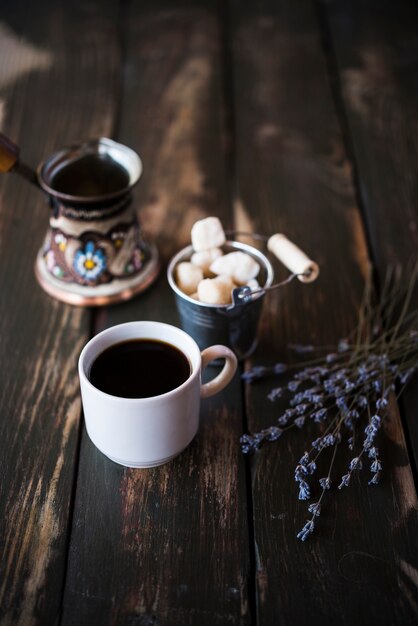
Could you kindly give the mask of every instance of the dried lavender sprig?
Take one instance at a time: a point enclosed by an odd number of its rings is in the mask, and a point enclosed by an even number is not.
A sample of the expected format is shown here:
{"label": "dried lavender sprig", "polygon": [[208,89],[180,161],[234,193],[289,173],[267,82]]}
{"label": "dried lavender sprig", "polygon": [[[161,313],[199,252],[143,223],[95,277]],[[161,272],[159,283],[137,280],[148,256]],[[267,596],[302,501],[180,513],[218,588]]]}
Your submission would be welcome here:
{"label": "dried lavender sprig", "polygon": [[305,542],[315,529],[315,524],[316,518],[320,516],[321,510],[321,505],[325,492],[329,490],[331,485],[331,476],[339,443],[338,441],[334,447],[333,453],[330,464],[327,476],[319,480],[319,483],[322,489],[318,502],[312,503],[308,506],[308,510],[312,515],[311,519],[307,521],[302,529],[297,534],[297,538]]}
{"label": "dried lavender sprig", "polygon": [[241,375],[241,378],[245,381],[250,383],[270,375],[278,375],[284,373],[288,368],[287,364],[281,363],[277,363],[272,366],[255,366]]}
{"label": "dried lavender sprig", "polygon": [[[362,389],[362,393],[372,391],[370,386],[375,380],[375,371],[364,366],[362,374],[360,368],[347,374],[346,370],[341,370],[347,378],[345,378],[345,388],[338,388],[337,383],[327,384],[337,379],[337,377],[331,377],[318,382],[323,385],[324,389],[319,394],[320,386],[314,386],[296,394],[291,401],[291,406],[298,407],[301,403],[307,410],[312,403],[318,406],[323,406],[327,400],[338,396],[347,398],[355,392],[357,393]],[[384,375],[389,378],[395,376],[400,378],[400,382],[403,382],[403,377],[410,377],[415,369],[410,367],[404,372],[398,373],[396,365],[393,365],[391,371]],[[268,397],[273,401],[278,397],[282,396],[286,389],[291,391],[295,391],[297,386],[289,384],[285,387],[273,389]],[[357,377],[355,382],[348,384],[349,374]],[[382,365],[385,370],[387,363],[383,359]],[[297,410],[300,416],[303,410]],[[373,374],[372,378],[369,378],[369,374]],[[295,382],[300,384],[300,380]],[[371,366],[375,367],[374,362]],[[330,404],[327,408],[331,408]]]}
{"label": "dried lavender sprig", "polygon": [[[362,309],[362,321],[357,330],[355,347],[350,341],[351,334],[341,341],[333,353],[330,349],[324,357],[309,361],[304,365],[312,367],[301,371],[302,375],[295,374],[283,389],[273,392],[273,399],[288,393],[293,394],[293,406],[279,418],[279,424],[287,430],[292,427],[303,427],[308,416],[314,416],[318,422],[328,421],[326,432],[314,441],[315,461],[309,451],[303,457],[307,473],[299,469],[299,493],[302,500],[310,496],[309,478],[316,470],[316,458],[332,444],[337,434],[339,443],[343,430],[351,434],[346,441],[353,452],[347,473],[341,478],[340,489],[350,483],[352,472],[359,469],[362,457],[369,456],[372,475],[369,484],[374,485],[379,482],[383,464],[378,454],[375,439],[387,414],[389,394],[395,389],[394,380],[398,383],[398,397],[417,368],[418,362],[418,331],[414,327],[418,319],[417,311],[408,315],[405,303],[395,325],[383,330],[379,319],[390,320],[396,307],[391,301],[389,307],[385,305],[386,296],[378,303],[379,316],[376,320],[376,307],[371,307],[370,290]],[[310,505],[309,511],[312,515],[298,535],[303,541],[312,534],[321,509],[321,500],[330,483],[329,477],[323,477],[320,483],[322,491],[319,501]],[[355,453],[356,432],[366,412],[367,418],[363,443],[359,442],[360,449]],[[399,289],[396,294],[396,302],[401,304],[402,293]],[[414,282],[418,273],[418,263],[415,269]],[[306,389],[307,381],[312,381],[310,388]],[[385,285],[384,290],[389,293],[389,288]],[[298,366],[289,365],[288,370]],[[399,331],[407,326],[406,332]],[[413,291],[410,285],[409,294]]]}
{"label": "dried lavender sprig", "polygon": [[[359,412],[352,408],[353,404],[349,405],[348,401],[353,398],[358,404],[362,399],[366,401],[366,396],[362,395],[358,396],[348,393],[343,396],[337,397],[337,402],[329,403],[326,408],[321,403],[319,410],[317,404],[310,408],[308,404],[298,404],[293,411],[289,409],[278,419],[280,426],[288,425],[288,420],[294,418],[294,424],[299,428],[303,426],[305,422],[305,418],[313,416],[316,421],[323,421],[320,417],[326,417],[328,412],[335,407],[339,408],[348,427],[348,420],[360,418]],[[242,438],[243,452],[246,453],[259,449],[261,443],[268,441],[273,441],[279,438],[270,436],[269,429],[250,435],[246,435]],[[359,388],[370,395],[373,391],[370,385],[356,385],[352,391],[359,391]],[[409,368],[405,373],[405,378],[399,379],[406,384],[406,378],[410,377],[415,369]],[[331,394],[324,398],[324,403],[335,396]],[[379,402],[387,402],[386,398],[382,397]],[[387,378],[382,378],[383,385]],[[365,408],[368,404],[361,405]],[[393,389],[390,385],[388,389]]]}
{"label": "dried lavender sprig", "polygon": [[[255,366],[242,374],[242,379],[247,382],[252,382],[273,375],[279,375],[287,371],[294,369],[300,369],[301,364],[292,364],[278,363],[272,366]],[[356,361],[359,362],[364,358],[361,352],[354,344],[349,346],[349,350],[337,355],[340,360],[351,358],[350,364],[354,365]],[[363,345],[370,354],[380,345],[388,340],[393,332],[393,328],[381,333],[378,340],[370,343],[366,341]],[[403,353],[403,347],[409,345],[410,337],[411,328],[397,341],[397,350],[391,355],[392,359]],[[310,365],[322,364],[330,354],[324,357],[320,357],[307,361],[302,364],[306,367]],[[418,313],[415,311],[410,314],[405,316],[405,321],[415,321],[418,317]],[[327,349],[332,349],[332,346],[326,346]],[[340,341],[348,341],[344,339]],[[336,349],[338,354],[338,346]],[[323,348],[320,345],[319,349]]]}

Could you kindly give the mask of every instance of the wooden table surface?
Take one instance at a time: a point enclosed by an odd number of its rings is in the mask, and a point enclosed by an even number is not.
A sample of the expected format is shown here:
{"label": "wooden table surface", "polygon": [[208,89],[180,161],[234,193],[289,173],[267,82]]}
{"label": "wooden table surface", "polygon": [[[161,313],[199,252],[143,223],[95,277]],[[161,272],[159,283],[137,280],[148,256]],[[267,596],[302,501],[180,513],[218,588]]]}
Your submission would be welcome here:
{"label": "wooden table surface", "polygon": [[[330,497],[316,534],[303,544],[295,536],[306,520],[306,503],[298,501],[292,470],[304,449],[304,432],[298,432],[245,458],[238,442],[243,433],[274,424],[278,409],[265,398],[272,381],[244,387],[240,373],[251,366],[290,359],[289,343],[334,343],[356,323],[368,262],[373,262],[377,287],[390,263],[406,264],[417,252],[418,10],[414,0],[258,1],[199,2],[90,0],[24,2],[15,0],[0,6],[0,123],[2,131],[22,147],[22,159],[34,165],[56,149],[88,137],[110,136],[138,150],[146,169],[134,195],[145,234],[157,244],[164,265],[160,277],[148,291],[125,304],[94,310],[70,307],[48,297],[36,283],[32,266],[49,222],[45,196],[11,173],[0,179],[0,551],[0,625],[124,626],[289,625],[417,624],[418,615],[418,515],[414,476],[418,455],[418,396],[412,384],[398,407],[394,404],[380,444],[385,470],[381,485],[371,489],[365,477]],[[284,232],[321,264],[320,280],[308,286],[295,282],[265,298],[257,351],[242,366],[227,391],[202,403],[200,432],[188,449],[170,464],[151,470],[130,470],[112,463],[94,447],[84,429],[76,366],[80,350],[92,334],[117,323],[145,318],[179,324],[164,268],[169,258],[189,241],[191,224],[207,215],[219,215],[225,227],[261,233]],[[287,272],[275,262],[276,277],[285,279]]]}

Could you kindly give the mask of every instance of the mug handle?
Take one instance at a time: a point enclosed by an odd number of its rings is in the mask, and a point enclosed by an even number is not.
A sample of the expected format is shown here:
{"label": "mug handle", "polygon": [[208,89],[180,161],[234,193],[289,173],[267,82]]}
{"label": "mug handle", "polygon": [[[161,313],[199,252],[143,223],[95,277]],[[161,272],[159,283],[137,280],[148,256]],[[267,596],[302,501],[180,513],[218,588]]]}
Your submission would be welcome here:
{"label": "mug handle", "polygon": [[201,398],[207,398],[219,392],[232,380],[237,368],[237,359],[234,353],[228,348],[222,345],[216,345],[206,348],[201,352],[202,364],[202,372],[210,362],[218,358],[225,358],[225,363],[220,373],[215,378],[208,382],[201,385]]}

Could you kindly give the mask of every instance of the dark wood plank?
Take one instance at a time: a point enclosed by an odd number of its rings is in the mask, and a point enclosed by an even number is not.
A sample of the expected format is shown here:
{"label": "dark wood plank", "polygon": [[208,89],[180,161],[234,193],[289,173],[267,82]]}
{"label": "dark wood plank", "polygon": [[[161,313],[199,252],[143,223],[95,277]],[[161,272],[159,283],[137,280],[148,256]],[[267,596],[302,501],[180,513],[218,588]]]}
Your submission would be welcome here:
{"label": "dark wood plank", "polygon": [[[48,206],[42,194],[13,175],[2,175],[0,183],[0,332],[2,357],[0,361],[0,437],[1,441],[0,504],[0,624],[55,625],[59,616],[66,561],[73,482],[77,455],[81,409],[76,366],[78,354],[89,332],[89,312],[59,304],[45,295],[35,281],[33,266],[37,250],[41,246],[48,222]],[[79,2],[66,6],[62,3],[40,2],[34,4],[18,1],[3,4],[0,10],[0,96],[3,131],[21,145],[23,159],[34,165],[52,151],[67,144],[89,136],[110,133],[115,112],[115,84],[118,55],[118,45],[114,24],[114,6]]]}
{"label": "dark wood plank", "polygon": [[[415,2],[407,0],[399,2],[368,2],[341,2],[323,6],[322,14],[328,29],[330,46],[335,52],[334,64],[336,72],[335,90],[341,104],[341,113],[347,123],[348,139],[353,153],[360,194],[374,261],[382,284],[389,264],[398,264],[405,269],[411,261],[416,261],[418,246],[418,213],[416,203],[418,180],[416,164],[418,153],[418,123],[416,117],[418,105],[418,36],[417,32],[418,8]],[[418,426],[416,418],[418,407],[417,380],[409,386],[404,398],[403,407],[416,465],[418,460]],[[412,298],[411,307],[418,308],[418,289]]]}
{"label": "dark wood plank", "polygon": [[[145,624],[200,625],[244,624],[249,622],[248,599],[249,560],[245,499],[245,474],[238,441],[242,428],[240,380],[238,376],[227,391],[202,403],[200,431],[193,443],[182,455],[167,465],[151,470],[129,470],[113,464],[97,451],[83,432],[77,494],[63,617],[63,625]],[[170,256],[189,241],[191,224],[205,215],[219,215],[228,226],[231,222],[225,176],[225,167],[219,23],[216,12],[209,2],[172,10],[170,3],[154,4],[146,13],[133,3],[125,20],[126,72],[119,139],[132,145],[144,159],[144,177],[137,190],[138,205],[145,232],[157,242],[164,266]],[[178,324],[173,298],[166,281],[164,268],[158,284],[132,302],[99,313],[96,330],[128,320],[153,319]]]}
{"label": "dark wood plank", "polygon": [[[352,182],[351,165],[347,158],[333,102],[316,16],[311,1],[292,3],[262,2],[232,2],[233,58],[235,72],[237,193],[239,223],[265,234],[284,232],[317,260],[322,268],[318,282],[306,287],[296,283],[266,297],[259,351],[253,357],[254,364],[269,364],[289,358],[288,343],[333,344],[355,324],[366,269],[367,249]],[[417,551],[417,501],[398,411],[393,406],[384,441],[380,442],[386,469],[384,482],[377,489],[368,488],[365,476],[344,492],[331,491],[315,534],[304,544],[295,537],[307,518],[307,503],[298,501],[293,471],[306,446],[306,438],[315,439],[315,430],[297,432],[259,451],[250,461],[253,484],[257,607],[258,624],[352,624],[356,623],[411,624],[416,620]],[[274,423],[281,408],[265,399],[274,382],[251,386],[247,391],[249,429],[255,432]],[[278,269],[280,277],[287,273]]]}

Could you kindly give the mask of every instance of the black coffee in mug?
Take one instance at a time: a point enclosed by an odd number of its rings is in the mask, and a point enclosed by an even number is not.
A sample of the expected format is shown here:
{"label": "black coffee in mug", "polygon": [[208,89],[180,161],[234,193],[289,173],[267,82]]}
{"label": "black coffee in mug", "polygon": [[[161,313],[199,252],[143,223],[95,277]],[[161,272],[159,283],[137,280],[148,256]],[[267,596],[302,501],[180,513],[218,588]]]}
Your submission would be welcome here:
{"label": "black coffee in mug", "polygon": [[188,379],[191,373],[190,362],[183,352],[174,346],[162,341],[151,339],[133,339],[117,343],[109,347],[96,357],[93,363],[88,377],[90,381],[97,389],[114,396],[126,398],[146,398],[160,395],[168,392],[178,387]]}

